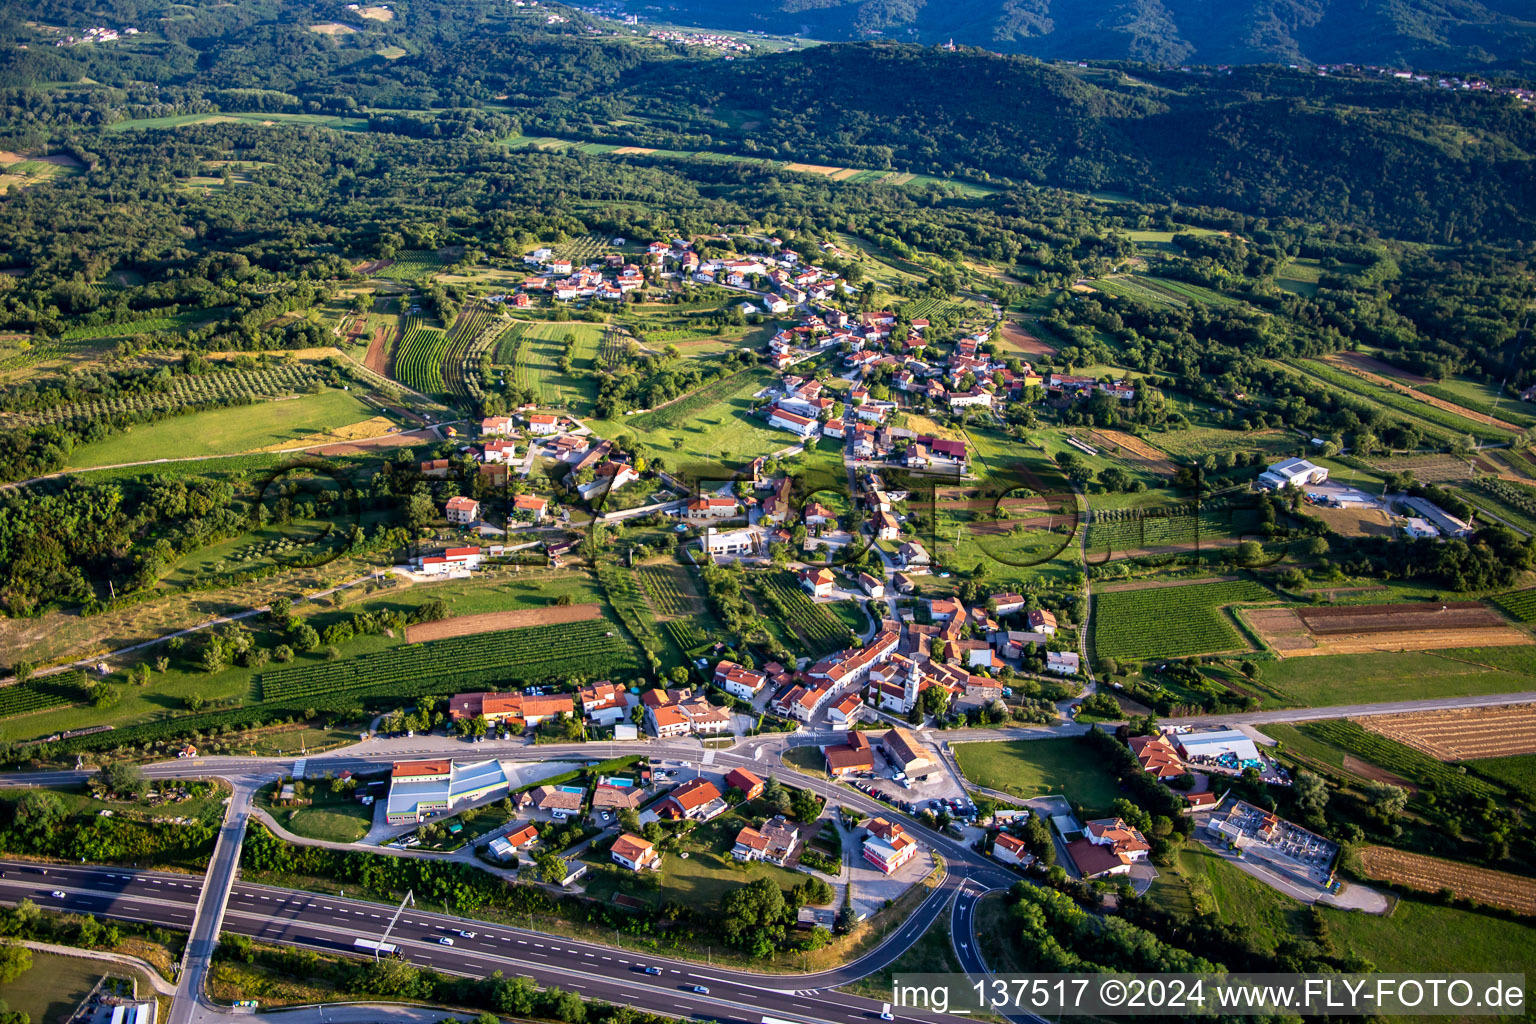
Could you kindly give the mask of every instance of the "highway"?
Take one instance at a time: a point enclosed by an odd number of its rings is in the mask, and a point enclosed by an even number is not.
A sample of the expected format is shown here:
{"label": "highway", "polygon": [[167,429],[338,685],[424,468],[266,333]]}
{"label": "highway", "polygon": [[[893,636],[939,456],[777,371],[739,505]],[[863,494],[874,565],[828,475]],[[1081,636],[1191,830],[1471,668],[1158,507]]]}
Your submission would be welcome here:
{"label": "highway", "polygon": [[[869,970],[855,965],[815,975],[766,975],[647,955],[506,926],[408,909],[400,918],[389,939],[411,963],[453,974],[485,978],[497,970],[580,993],[583,997],[626,1004],[664,1014],[758,1023],[764,1015],[785,1019],[842,1024],[878,1019],[881,1002],[830,990]],[[26,897],[48,909],[159,924],[178,929],[190,929],[204,888],[198,876],[94,866],[62,866],[0,861],[0,900],[10,905]],[[236,882],[229,891],[223,930],[271,942],[333,953],[355,954],[355,938],[380,938],[395,910],[390,905]],[[909,921],[898,937],[904,944],[920,936],[925,927]],[[901,1020],[938,1022],[939,1014],[903,1014]],[[177,998],[176,1007],[189,1016],[196,1012],[196,1001]],[[709,989],[707,995],[691,991],[697,984]],[[645,967],[659,968],[661,975],[644,974]]]}

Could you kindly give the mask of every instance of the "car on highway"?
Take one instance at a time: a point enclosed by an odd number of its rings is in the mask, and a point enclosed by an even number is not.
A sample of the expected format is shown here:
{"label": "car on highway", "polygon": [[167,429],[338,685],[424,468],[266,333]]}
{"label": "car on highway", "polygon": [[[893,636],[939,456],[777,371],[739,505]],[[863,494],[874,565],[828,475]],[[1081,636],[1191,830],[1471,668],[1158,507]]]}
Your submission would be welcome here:
{"label": "car on highway", "polygon": [[444,936],[438,939],[439,944],[450,947],[454,946],[454,942],[452,938],[447,936]]}
{"label": "car on highway", "polygon": [[56,890],[51,891],[51,897],[61,899],[66,898],[66,893],[62,890]]}
{"label": "car on highway", "polygon": [[472,939],[476,937],[476,932],[468,930],[458,930],[457,933],[460,937],[467,939]]}
{"label": "car on highway", "polygon": [[891,1021],[895,1019],[890,1007],[890,1003],[884,1003],[880,1015],[880,1019],[887,1021]]}
{"label": "car on highway", "polygon": [[644,974],[654,976],[660,976],[663,972],[662,968],[655,966],[646,966],[642,969]]}
{"label": "car on highway", "polygon": [[705,995],[709,994],[709,987],[702,985],[691,985],[691,991],[696,994]]}

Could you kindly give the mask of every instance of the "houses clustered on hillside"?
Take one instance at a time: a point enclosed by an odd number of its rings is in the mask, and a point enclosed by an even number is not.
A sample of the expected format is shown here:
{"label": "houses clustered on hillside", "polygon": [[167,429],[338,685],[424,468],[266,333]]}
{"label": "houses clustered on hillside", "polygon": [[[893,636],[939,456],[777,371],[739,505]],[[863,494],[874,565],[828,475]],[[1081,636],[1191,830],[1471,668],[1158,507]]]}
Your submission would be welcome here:
{"label": "houses clustered on hillside", "polygon": [[647,33],[648,37],[660,41],[678,43],[687,46],[701,47],[718,50],[729,53],[746,53],[752,50],[751,44],[734,37],[717,33],[687,32],[672,30],[652,30]]}
{"label": "houses clustered on hillside", "polygon": [[[1029,646],[1045,647],[1057,631],[1056,618],[1048,609],[1026,610],[1023,596],[997,593],[988,600],[997,611],[990,615],[983,606],[968,609],[957,597],[928,600],[931,623],[884,619],[873,638],[864,644],[839,651],[797,672],[773,661],[758,671],[724,659],[714,667],[714,684],[739,699],[750,701],[772,687],[767,706],[781,716],[808,724],[824,713],[831,728],[850,729],[872,709],[905,716],[923,703],[926,691],[937,687],[945,692],[944,706],[961,709],[993,704],[1004,699],[1004,686],[994,678],[977,672],[994,672],[1020,657]],[[1076,652],[1048,650],[1046,670],[1061,676],[1077,675],[1080,665]],[[828,569],[803,571],[801,584],[814,595],[827,585]],[[1008,629],[998,621],[1016,616],[1027,630]]]}
{"label": "houses clustered on hillside", "polygon": [[[593,298],[616,302],[645,286],[645,274],[639,266],[628,262],[622,253],[615,252],[589,264],[578,266],[570,257],[558,255],[550,248],[541,247],[522,257],[524,264],[536,268],[538,273],[524,279],[515,295],[500,298],[516,307],[525,307],[531,304],[531,293],[548,294],[562,302]],[[623,239],[614,239],[615,244],[622,244]]]}
{"label": "houses clustered on hillside", "polygon": [[[1136,388],[1124,381],[1101,381],[1093,377],[1054,373],[1042,377],[1028,362],[1009,364],[990,351],[990,331],[975,332],[960,339],[941,357],[924,337],[931,324],[921,318],[911,322],[905,339],[892,340],[898,318],[889,311],[864,312],[854,324],[841,310],[826,309],[806,313],[795,327],[781,330],[768,341],[768,359],[777,369],[786,370],[832,349],[842,353],[843,377],[855,385],[838,397],[820,381],[786,373],[763,413],[770,425],[804,438],[821,436],[844,440],[858,458],[879,454],[877,431],[899,407],[896,401],[876,396],[867,382],[876,372],[889,371],[891,386],[878,388],[883,396],[893,388],[912,397],[911,402],[936,405],[955,414],[971,407],[994,411],[1009,403],[1050,395],[1073,401],[1101,392],[1127,403],[1136,399]],[[923,452],[911,456],[922,469]]]}

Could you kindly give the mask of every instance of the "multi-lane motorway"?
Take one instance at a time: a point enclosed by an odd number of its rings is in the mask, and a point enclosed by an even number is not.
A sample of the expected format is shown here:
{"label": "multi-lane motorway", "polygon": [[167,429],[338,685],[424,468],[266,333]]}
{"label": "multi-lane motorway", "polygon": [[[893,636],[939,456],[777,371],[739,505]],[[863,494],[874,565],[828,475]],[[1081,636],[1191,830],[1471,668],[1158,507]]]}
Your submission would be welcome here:
{"label": "multi-lane motorway", "polygon": [[[824,974],[776,976],[646,955],[502,925],[407,909],[395,924],[388,938],[411,962],[450,973],[484,977],[496,972],[525,976],[593,998],[673,1015],[757,1022],[765,1017],[841,1024],[878,1019],[883,1004],[831,989],[870,969],[853,965]],[[62,866],[0,861],[0,899],[10,904],[26,898],[51,909],[190,929],[204,888],[199,876],[90,866]],[[394,914],[394,908],[360,900],[237,882],[229,889],[224,931],[325,952],[355,954],[356,938],[380,939]],[[905,944],[920,935],[923,928],[909,922],[897,939]],[[901,1012],[900,1020],[939,1021],[938,1015]]]}
{"label": "multi-lane motorway", "polygon": [[[407,909],[388,939],[412,962],[451,973],[486,976],[497,970],[575,991],[585,996],[671,1015],[760,1023],[764,1017],[828,1024],[878,1019],[883,1005],[835,989],[883,969],[917,941],[938,917],[949,912],[955,951],[967,972],[985,973],[973,936],[975,903],[986,891],[1011,885],[1018,877],[959,842],[909,821],[907,825],[946,861],[943,879],[921,905],[871,952],[845,966],[819,974],[772,975],[650,956],[505,926]],[[191,931],[183,992],[172,1012],[173,1024],[207,1020],[217,1012],[201,998],[201,975],[218,929],[322,951],[353,953],[356,938],[380,938],[395,909],[354,899],[247,884],[236,880],[240,836],[254,786],[292,769],[291,759],[246,758],[189,759],[150,765],[144,773],[151,778],[224,777],[234,788],[230,813],[209,870],[209,897],[203,900],[204,880],[198,876],[97,867],[0,863],[0,903],[30,898],[45,907],[161,924]],[[403,756],[446,755],[532,759],[606,757],[604,748],[483,743],[469,747],[446,739],[420,738],[371,744],[308,759],[307,774],[378,769]],[[672,759],[722,773],[737,765],[806,788],[859,813],[892,815],[892,808],[852,789],[778,765],[778,743],[769,739],[706,755],[696,743],[649,744],[639,749],[654,760]],[[86,772],[60,771],[2,776],[0,784],[57,785],[80,782]],[[939,1016],[897,1009],[897,1019],[938,1022]],[[228,896],[220,919],[219,896]]]}

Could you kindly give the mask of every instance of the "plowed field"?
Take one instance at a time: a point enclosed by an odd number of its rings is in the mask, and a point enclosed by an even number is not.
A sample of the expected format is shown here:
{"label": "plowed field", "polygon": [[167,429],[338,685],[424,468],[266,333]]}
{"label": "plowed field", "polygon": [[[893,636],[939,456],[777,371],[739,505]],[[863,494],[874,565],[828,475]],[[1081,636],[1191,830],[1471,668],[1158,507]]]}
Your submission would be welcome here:
{"label": "plowed field", "polygon": [[563,624],[600,618],[601,606],[595,603],[588,603],[460,616],[407,626],[406,640],[411,643],[540,625]]}
{"label": "plowed field", "polygon": [[1531,643],[1530,635],[1507,625],[1494,611],[1474,601],[1441,605],[1370,605],[1323,608],[1250,610],[1244,614],[1258,633],[1281,657],[1491,646],[1510,646]]}
{"label": "plowed field", "polygon": [[1507,873],[1380,846],[1368,846],[1360,851],[1364,870],[1371,876],[1427,892],[1436,892],[1448,887],[1459,897],[1525,914],[1536,914],[1536,880]]}
{"label": "plowed field", "polygon": [[1444,761],[1458,761],[1536,753],[1536,705],[1506,705],[1495,707],[1453,709],[1367,717],[1359,720],[1359,725]]}

